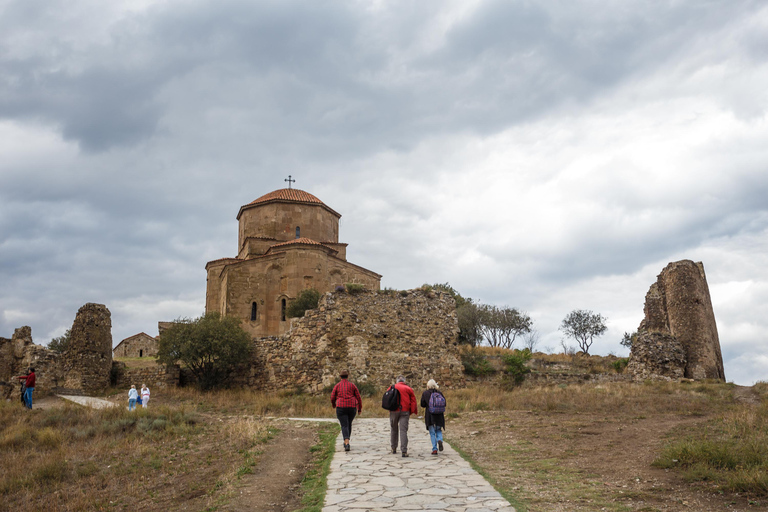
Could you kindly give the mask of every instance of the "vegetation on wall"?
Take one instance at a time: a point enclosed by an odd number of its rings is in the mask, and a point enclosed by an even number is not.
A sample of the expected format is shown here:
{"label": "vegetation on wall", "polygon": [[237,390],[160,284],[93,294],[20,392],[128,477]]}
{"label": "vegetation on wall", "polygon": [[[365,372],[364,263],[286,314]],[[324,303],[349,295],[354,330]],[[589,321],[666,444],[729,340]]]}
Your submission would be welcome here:
{"label": "vegetation on wall", "polygon": [[66,351],[69,345],[71,334],[71,330],[67,329],[63,335],[58,337],[53,338],[49,343],[48,346],[49,349],[55,352],[62,353]]}
{"label": "vegetation on wall", "polygon": [[290,318],[303,317],[306,311],[310,309],[317,309],[320,297],[320,293],[314,289],[306,289],[301,292],[297,298],[291,301],[286,310],[286,316]]}

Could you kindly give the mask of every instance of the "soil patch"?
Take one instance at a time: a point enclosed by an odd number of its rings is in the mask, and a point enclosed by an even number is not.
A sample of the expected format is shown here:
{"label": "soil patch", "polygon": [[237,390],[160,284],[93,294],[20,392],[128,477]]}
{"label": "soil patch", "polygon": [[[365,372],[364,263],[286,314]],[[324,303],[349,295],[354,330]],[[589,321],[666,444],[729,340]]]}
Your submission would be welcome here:
{"label": "soil patch", "polygon": [[300,488],[302,480],[312,462],[312,455],[310,449],[317,441],[316,427],[311,424],[292,422],[286,422],[280,425],[281,430],[279,434],[265,445],[252,474],[244,475],[235,490],[235,496],[230,503],[221,509],[236,512],[286,512],[301,509],[301,495]]}
{"label": "soil patch", "polygon": [[679,429],[687,429],[707,420],[705,415],[643,414],[627,409],[610,415],[537,411],[476,412],[463,414],[449,423],[446,433],[447,439],[462,449],[500,486],[519,496],[530,505],[530,511],[563,512],[606,510],[611,511],[686,511],[711,512],[727,510],[768,510],[768,503],[736,494],[722,494],[704,484],[689,484],[676,473],[650,466],[671,433]]}

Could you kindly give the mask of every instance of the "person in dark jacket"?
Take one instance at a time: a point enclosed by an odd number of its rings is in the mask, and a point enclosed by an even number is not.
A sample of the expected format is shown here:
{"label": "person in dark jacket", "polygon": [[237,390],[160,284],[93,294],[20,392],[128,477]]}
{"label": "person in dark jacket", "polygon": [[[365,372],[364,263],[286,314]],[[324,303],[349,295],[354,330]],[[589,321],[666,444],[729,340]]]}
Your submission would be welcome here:
{"label": "person in dark jacket", "polygon": [[348,381],[348,370],[342,370],[339,375],[341,379],[332,390],[331,397],[332,406],[336,408],[336,414],[340,424],[344,441],[344,451],[350,451],[350,441],[352,422],[354,420],[356,413],[361,413],[362,409],[362,400],[359,391],[355,385]]}
{"label": "person in dark jacket", "polygon": [[33,400],[32,396],[35,386],[36,382],[36,378],[34,368],[30,367],[27,375],[17,377],[17,379],[25,381],[25,385],[26,387],[24,395],[24,403],[27,408],[32,409],[32,404]]}
{"label": "person in dark jacket", "polygon": [[429,408],[429,402],[433,393],[438,392],[439,388],[438,384],[431,378],[427,384],[427,388],[423,393],[420,402],[425,411],[424,416],[426,427],[429,432],[432,445],[432,455],[438,455],[438,450],[443,452],[443,436],[442,431],[445,427],[445,420],[444,413],[430,413]]}

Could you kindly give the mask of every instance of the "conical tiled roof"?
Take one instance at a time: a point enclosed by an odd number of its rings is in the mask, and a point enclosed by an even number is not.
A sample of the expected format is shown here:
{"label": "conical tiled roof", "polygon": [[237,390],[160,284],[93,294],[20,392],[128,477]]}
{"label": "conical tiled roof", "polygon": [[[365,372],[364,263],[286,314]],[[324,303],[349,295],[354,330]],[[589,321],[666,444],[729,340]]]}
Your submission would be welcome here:
{"label": "conical tiled roof", "polygon": [[274,200],[283,200],[303,202],[312,203],[323,204],[323,202],[313,195],[302,190],[296,189],[279,189],[264,195],[248,204],[253,205]]}
{"label": "conical tiled roof", "polygon": [[264,195],[253,201],[241,207],[237,217],[239,219],[244,210],[260,206],[268,203],[277,202],[291,202],[318,205],[339,218],[342,216],[326,205],[319,199],[315,196],[302,190],[292,189],[279,189]]}

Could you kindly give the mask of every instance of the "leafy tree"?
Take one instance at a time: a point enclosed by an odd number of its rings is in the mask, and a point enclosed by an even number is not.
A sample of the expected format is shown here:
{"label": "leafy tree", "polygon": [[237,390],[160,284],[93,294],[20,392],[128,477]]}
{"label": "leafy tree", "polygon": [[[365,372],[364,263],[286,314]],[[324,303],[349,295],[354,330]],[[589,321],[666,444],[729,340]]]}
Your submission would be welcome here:
{"label": "leafy tree", "polygon": [[317,309],[320,297],[320,293],[314,289],[306,289],[301,291],[298,297],[290,302],[286,310],[286,316],[290,318],[303,317],[307,309]]}
{"label": "leafy tree", "polygon": [[241,328],[239,319],[212,312],[196,319],[182,318],[178,319],[159,336],[157,361],[165,365],[182,364],[194,374],[200,387],[205,390],[228,385],[228,376],[247,362],[251,348],[251,336]]}
{"label": "leafy tree", "polygon": [[440,283],[432,285],[431,287],[433,290],[445,292],[450,294],[455,300],[457,309],[461,308],[463,306],[468,303],[472,303],[472,299],[461,296],[450,284],[446,282],[447,283]]}
{"label": "leafy tree", "polygon": [[530,317],[516,309],[505,306],[501,308],[491,305],[479,305],[480,317],[480,330],[483,336],[491,347],[513,348],[512,347],[517,337],[525,334],[531,331],[532,325],[532,321]]}
{"label": "leafy tree", "polygon": [[71,330],[67,329],[63,335],[58,337],[53,338],[49,343],[48,346],[49,349],[59,353],[64,353],[67,349],[69,345],[71,334]]}
{"label": "leafy tree", "polygon": [[637,332],[630,333],[626,331],[623,335],[622,339],[620,342],[621,345],[631,350],[632,346],[633,343],[637,336]]}
{"label": "leafy tree", "polygon": [[559,329],[568,337],[575,339],[579,347],[584,354],[588,354],[589,349],[593,342],[594,337],[602,335],[607,329],[606,323],[607,319],[599,314],[588,310],[573,310],[563,320]]}
{"label": "leafy tree", "polygon": [[459,329],[459,342],[463,344],[467,344],[473,347],[477,346],[483,337],[480,328],[480,313],[477,306],[470,301],[466,302],[456,310]]}

